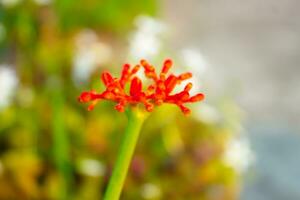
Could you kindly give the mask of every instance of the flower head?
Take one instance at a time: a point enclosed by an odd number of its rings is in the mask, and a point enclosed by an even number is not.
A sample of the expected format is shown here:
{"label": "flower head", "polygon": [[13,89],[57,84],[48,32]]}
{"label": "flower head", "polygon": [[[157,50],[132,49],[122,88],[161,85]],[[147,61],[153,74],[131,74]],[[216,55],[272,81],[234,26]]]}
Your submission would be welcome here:
{"label": "flower head", "polygon": [[[189,93],[192,87],[192,83],[188,83],[185,87],[184,90],[176,94],[171,94],[175,87],[175,86],[192,77],[192,73],[185,73],[178,76],[169,73],[169,71],[172,66],[172,60],[168,59],[164,62],[161,72],[157,74],[154,67],[145,60],[141,60],[139,64],[132,67],[127,63],[123,67],[122,73],[120,78],[115,78],[108,72],[103,72],[101,78],[106,88],[102,93],[98,93],[92,90],[84,92],[78,98],[81,103],[91,102],[87,110],[92,110],[99,100],[104,100],[102,99],[111,100],[117,102],[115,109],[123,113],[126,105],[136,105],[140,103],[144,104],[145,108],[149,112],[153,110],[155,105],[160,105],[164,103],[168,103],[177,105],[185,115],[190,113],[190,109],[184,106],[185,103],[190,103],[200,101],[204,99],[204,94],[200,93],[192,96]],[[147,78],[151,79],[153,83],[148,86],[144,91],[141,79],[136,76],[137,71],[142,67],[144,68],[144,72]],[[125,89],[126,83],[130,83],[130,87],[129,92]]]}

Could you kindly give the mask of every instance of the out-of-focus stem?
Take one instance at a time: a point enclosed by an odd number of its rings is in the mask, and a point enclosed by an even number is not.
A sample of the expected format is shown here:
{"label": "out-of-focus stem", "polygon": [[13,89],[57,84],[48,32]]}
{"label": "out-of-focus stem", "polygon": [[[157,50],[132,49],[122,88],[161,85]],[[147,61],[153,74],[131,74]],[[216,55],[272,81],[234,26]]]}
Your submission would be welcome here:
{"label": "out-of-focus stem", "polygon": [[70,185],[72,181],[72,176],[70,168],[69,147],[69,141],[65,129],[64,125],[63,108],[64,100],[63,95],[61,89],[57,88],[51,91],[51,95],[52,119],[53,147],[53,155],[55,164],[60,176],[60,190],[57,198],[62,199],[68,199],[68,192]]}
{"label": "out-of-focus stem", "polygon": [[121,141],[121,144],[117,158],[107,189],[104,196],[104,200],[119,200],[121,193],[126,177],[132,158],[138,138],[138,137],[147,114],[143,111],[141,111],[137,108],[130,108],[127,113],[128,119],[128,123],[125,132]]}

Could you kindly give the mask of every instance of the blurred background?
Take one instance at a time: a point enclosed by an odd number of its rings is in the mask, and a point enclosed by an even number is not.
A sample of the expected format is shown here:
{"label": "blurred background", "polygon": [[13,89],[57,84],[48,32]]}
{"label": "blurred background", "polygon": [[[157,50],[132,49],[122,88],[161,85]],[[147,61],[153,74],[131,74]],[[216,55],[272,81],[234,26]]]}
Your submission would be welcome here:
{"label": "blurred background", "polygon": [[146,58],[159,69],[165,58],[174,58],[176,74],[187,70],[193,72],[194,92],[201,91],[207,95],[205,102],[191,105],[192,115],[186,118],[174,106],[162,106],[155,110],[145,123],[130,169],[121,199],[161,199],[222,200],[247,199],[268,200],[299,200],[300,159],[297,154],[300,150],[299,123],[300,108],[296,105],[300,100],[300,86],[298,82],[300,57],[300,25],[297,17],[300,4],[297,0],[275,1],[268,0],[263,2],[256,0],[245,2],[238,0],[219,1],[215,0],[167,0],[163,1],[145,0],[136,1],[106,0],[80,0],[76,1],[62,0],[0,0],[0,199],[84,199],[88,200],[101,199],[114,163],[121,136],[126,125],[126,117],[113,109],[113,103],[100,102],[93,112],[86,112],[86,106],[78,103],[77,98],[81,91],[93,89],[100,91],[104,88],[99,79],[101,71],[108,70],[118,77],[123,63],[136,63],[142,58]]}

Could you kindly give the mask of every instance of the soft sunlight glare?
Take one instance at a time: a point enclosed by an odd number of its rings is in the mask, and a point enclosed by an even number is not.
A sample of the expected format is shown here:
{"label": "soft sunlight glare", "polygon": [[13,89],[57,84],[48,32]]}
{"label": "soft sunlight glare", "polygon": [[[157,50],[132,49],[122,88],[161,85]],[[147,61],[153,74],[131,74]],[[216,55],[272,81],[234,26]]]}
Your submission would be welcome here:
{"label": "soft sunlight glare", "polygon": [[101,41],[100,40],[95,32],[91,30],[84,30],[77,35],[75,39],[75,43],[76,47],[74,56],[73,61],[73,78],[74,82],[78,85],[83,82],[87,82],[94,70],[106,63],[111,59],[112,55],[112,51],[111,47],[107,44]]}
{"label": "soft sunlight glare", "polygon": [[193,48],[186,48],[181,51],[181,58],[186,67],[190,68],[191,72],[192,70],[194,74],[200,76],[204,74],[207,68],[207,63],[204,57],[200,52],[200,51]]}
{"label": "soft sunlight glare", "polygon": [[158,54],[162,46],[161,41],[161,36],[163,32],[164,32],[166,28],[164,24],[160,21],[154,18],[147,16],[138,16],[135,21],[136,26],[137,28],[135,32],[133,32],[129,39],[129,54],[130,58],[137,59],[143,58],[147,59],[151,59],[156,55]]}
{"label": "soft sunlight glare", "polygon": [[161,189],[156,185],[152,183],[147,183],[143,185],[141,190],[141,194],[144,199],[150,199],[159,198],[161,195]]}
{"label": "soft sunlight glare", "polygon": [[234,138],[228,142],[224,155],[224,162],[235,169],[237,172],[242,173],[246,172],[253,163],[255,161],[255,157],[250,145],[250,144],[247,138],[241,136],[239,137]]}
{"label": "soft sunlight glare", "polygon": [[10,105],[12,98],[15,93],[18,83],[19,82],[15,71],[11,68],[11,66],[5,64],[1,64],[3,65],[0,65],[0,89],[1,93],[0,98],[0,110]]}
{"label": "soft sunlight glare", "polygon": [[18,5],[22,0],[0,0],[0,4],[3,5],[3,6],[8,8],[13,7]]}
{"label": "soft sunlight glare", "polygon": [[100,161],[93,159],[84,159],[79,162],[79,168],[80,172],[86,175],[94,177],[103,176],[105,172],[105,166]]}

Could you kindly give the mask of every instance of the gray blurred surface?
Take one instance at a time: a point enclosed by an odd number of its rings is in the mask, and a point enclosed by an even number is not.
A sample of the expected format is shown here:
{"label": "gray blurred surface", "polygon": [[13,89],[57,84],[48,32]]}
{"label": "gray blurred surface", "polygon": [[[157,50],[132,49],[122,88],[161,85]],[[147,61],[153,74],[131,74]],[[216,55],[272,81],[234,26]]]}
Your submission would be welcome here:
{"label": "gray blurred surface", "polygon": [[256,155],[256,165],[252,172],[250,171],[246,178],[245,184],[241,199],[244,200],[300,200],[300,183],[299,179],[300,175],[300,159],[299,155],[300,149],[300,136],[298,135],[287,127],[280,127],[276,126],[272,128],[267,128],[264,126],[249,127],[251,143]]}
{"label": "gray blurred surface", "polygon": [[172,27],[172,45],[178,49],[188,46],[199,48],[218,76],[220,80],[228,78],[232,80],[236,80],[241,89],[238,95],[237,99],[241,106],[248,112],[250,117],[254,119],[265,120],[276,120],[299,126],[300,106],[298,105],[300,101],[300,25],[299,14],[300,0],[286,0],[282,1],[266,0],[262,1],[258,0],[244,1],[240,0],[188,0],[184,1],[176,0],[167,0],[165,4],[164,18]]}
{"label": "gray blurred surface", "polygon": [[[252,173],[251,178],[247,178],[241,200],[300,200],[300,137],[299,133],[300,121],[300,16],[299,10],[300,6],[300,0],[253,0],[249,1],[235,0],[166,0],[163,17],[172,28],[171,44],[175,50],[187,47],[198,48],[206,59],[217,76],[216,82],[223,80],[220,84],[236,88],[237,101],[246,112],[248,116],[248,131],[257,159],[256,165]],[[234,85],[229,84],[233,79]]]}

